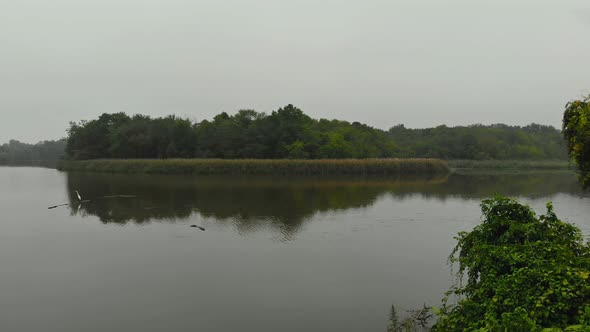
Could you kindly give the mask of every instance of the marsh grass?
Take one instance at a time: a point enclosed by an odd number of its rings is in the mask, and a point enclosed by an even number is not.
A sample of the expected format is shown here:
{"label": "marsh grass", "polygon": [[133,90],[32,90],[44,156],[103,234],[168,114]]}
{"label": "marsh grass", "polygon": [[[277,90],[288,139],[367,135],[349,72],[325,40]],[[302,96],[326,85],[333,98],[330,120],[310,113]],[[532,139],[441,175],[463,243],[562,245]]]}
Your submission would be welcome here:
{"label": "marsh grass", "polygon": [[187,174],[208,175],[350,175],[403,176],[420,175],[438,175],[447,174],[450,170],[446,161],[435,159],[330,159],[308,160],[293,160],[283,159],[279,160],[261,159],[99,159],[95,160],[75,161],[63,161],[58,165],[58,169],[68,171],[83,171],[121,173]]}
{"label": "marsh grass", "polygon": [[453,169],[475,169],[498,170],[575,170],[574,166],[567,160],[450,160],[448,163],[449,167]]}

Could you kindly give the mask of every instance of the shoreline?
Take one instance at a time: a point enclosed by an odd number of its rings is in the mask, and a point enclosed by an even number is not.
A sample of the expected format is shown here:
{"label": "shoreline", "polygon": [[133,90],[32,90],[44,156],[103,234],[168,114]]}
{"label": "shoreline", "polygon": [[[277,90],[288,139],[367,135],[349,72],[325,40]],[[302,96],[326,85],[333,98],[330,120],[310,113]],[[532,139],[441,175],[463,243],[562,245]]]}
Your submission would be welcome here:
{"label": "shoreline", "polygon": [[307,160],[285,159],[101,159],[78,161],[61,161],[56,168],[61,171],[82,171],[116,173],[173,174],[219,175],[291,175],[302,176],[317,175],[322,176],[329,175],[396,176],[429,175],[445,175],[451,172],[446,160],[435,159],[410,158],[406,159],[323,159]]}
{"label": "shoreline", "polygon": [[384,158],[382,159],[228,159],[101,159],[70,161],[64,160],[55,163],[56,168],[61,171],[83,171],[117,173],[157,174],[230,175],[301,175],[310,176],[353,175],[365,176],[370,175],[401,176],[444,175],[452,173],[556,171],[576,172],[576,168],[571,162],[564,160],[447,160],[428,158]]}

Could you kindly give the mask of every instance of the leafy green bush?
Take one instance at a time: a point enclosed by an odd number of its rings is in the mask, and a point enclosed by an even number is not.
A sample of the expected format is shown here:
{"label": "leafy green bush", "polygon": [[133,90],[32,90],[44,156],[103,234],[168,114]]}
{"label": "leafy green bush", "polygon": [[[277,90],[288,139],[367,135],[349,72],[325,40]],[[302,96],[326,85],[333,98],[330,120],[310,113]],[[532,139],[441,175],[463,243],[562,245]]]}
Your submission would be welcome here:
{"label": "leafy green bush", "polygon": [[567,144],[567,149],[570,156],[577,164],[580,175],[580,180],[585,188],[590,189],[590,95],[580,100],[575,100],[567,103],[563,118],[562,132]]}
{"label": "leafy green bush", "polygon": [[[566,331],[588,331],[590,312],[590,245],[584,242],[581,232],[578,228],[558,219],[551,204],[547,203],[547,213],[538,217],[531,208],[512,199],[498,196],[481,202],[484,221],[470,232],[458,233],[458,242],[450,257],[451,263],[459,263],[458,284],[449,291],[442,307],[435,312],[440,316],[432,331],[536,331],[567,328]],[[453,295],[457,296],[456,303],[452,303]]]}

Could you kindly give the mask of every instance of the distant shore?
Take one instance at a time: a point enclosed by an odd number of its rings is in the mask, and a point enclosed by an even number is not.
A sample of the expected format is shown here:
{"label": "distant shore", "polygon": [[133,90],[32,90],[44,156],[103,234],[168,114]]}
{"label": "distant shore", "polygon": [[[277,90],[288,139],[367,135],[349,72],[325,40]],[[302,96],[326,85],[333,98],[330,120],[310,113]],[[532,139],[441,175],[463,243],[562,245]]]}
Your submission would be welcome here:
{"label": "distant shore", "polygon": [[425,158],[385,158],[383,159],[316,159],[312,160],[272,159],[100,159],[77,161],[60,161],[57,165],[57,169],[64,171],[83,171],[117,173],[176,174],[217,175],[308,175],[312,176],[339,175],[370,175],[403,176],[443,175],[453,172],[488,171],[575,171],[575,166],[564,160],[446,160]]}
{"label": "distant shore", "polygon": [[305,160],[277,159],[102,159],[78,161],[61,161],[56,168],[63,171],[84,171],[118,173],[179,174],[218,175],[352,175],[401,176],[411,176],[420,175],[431,176],[448,174],[450,169],[446,161],[438,159],[406,159],[327,159]]}

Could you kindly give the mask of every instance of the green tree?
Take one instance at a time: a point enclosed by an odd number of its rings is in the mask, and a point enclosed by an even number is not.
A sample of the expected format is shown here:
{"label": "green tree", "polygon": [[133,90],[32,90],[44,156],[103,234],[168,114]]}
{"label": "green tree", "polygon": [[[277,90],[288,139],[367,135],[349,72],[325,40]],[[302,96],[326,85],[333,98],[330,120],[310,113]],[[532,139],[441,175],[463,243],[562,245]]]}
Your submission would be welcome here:
{"label": "green tree", "polygon": [[82,159],[105,158],[111,157],[110,151],[112,140],[112,134],[121,126],[131,120],[125,113],[118,113],[110,114],[104,113],[98,119],[89,121],[83,121],[79,123],[70,123],[66,148],[66,153],[71,157],[75,159]]}
{"label": "green tree", "polygon": [[308,155],[305,150],[305,146],[303,142],[299,140],[297,140],[291,144],[286,147],[288,152],[288,158],[291,159],[305,159],[309,156]]}
{"label": "green tree", "polygon": [[339,133],[331,133],[327,135],[326,142],[320,149],[320,154],[321,158],[352,158],[352,149],[349,143],[345,139],[343,135]]}
{"label": "green tree", "polygon": [[577,164],[580,175],[580,180],[585,188],[590,188],[590,95],[580,100],[575,100],[567,103],[563,118],[562,132],[566,140],[568,153]]}

